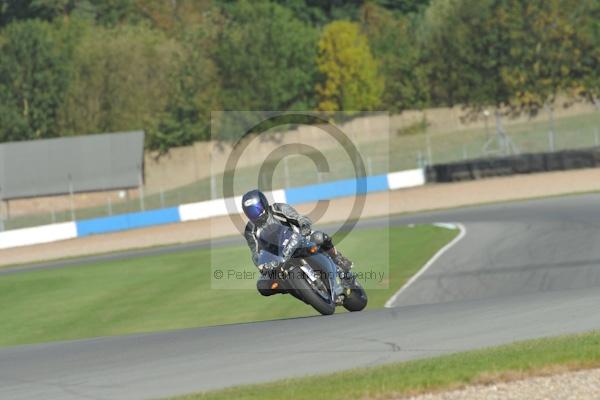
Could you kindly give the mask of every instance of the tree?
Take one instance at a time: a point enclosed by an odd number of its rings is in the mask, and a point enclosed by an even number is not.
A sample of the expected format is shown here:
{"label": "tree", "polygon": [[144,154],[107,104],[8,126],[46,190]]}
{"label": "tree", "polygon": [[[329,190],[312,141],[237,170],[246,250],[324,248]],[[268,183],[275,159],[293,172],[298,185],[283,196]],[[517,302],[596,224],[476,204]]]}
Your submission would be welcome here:
{"label": "tree", "polygon": [[114,26],[124,22],[128,23],[139,22],[141,18],[135,6],[135,0],[85,0],[79,2],[79,8],[74,10],[74,14],[90,16],[100,25],[110,27]]}
{"label": "tree", "polygon": [[392,11],[396,11],[402,14],[419,13],[429,5],[430,0],[376,0],[372,2],[379,6],[387,9]]}
{"label": "tree", "polygon": [[501,25],[508,19],[507,15],[497,15],[492,6],[495,0],[434,0],[426,11],[421,36],[426,59],[429,64],[430,72],[429,79],[435,103],[451,105],[461,103],[477,107],[490,104],[500,106],[507,103],[512,96],[502,79],[502,68],[506,65],[506,57],[509,53],[510,47],[508,40],[509,32]]}
{"label": "tree", "polygon": [[182,51],[176,54],[177,67],[172,78],[173,92],[168,101],[165,112],[155,133],[149,138],[148,145],[151,149],[155,149],[163,152],[174,146],[188,145],[197,140],[210,140],[210,114],[211,110],[219,109],[218,102],[218,93],[219,87],[217,70],[210,56],[212,50],[211,45],[214,41],[210,31],[203,26],[194,30],[185,32],[181,38],[182,46]]}
{"label": "tree", "polygon": [[181,23],[198,22],[199,12],[205,10],[211,0],[0,0],[0,27],[5,25],[15,20],[34,19],[40,19],[51,21],[58,17],[68,18],[73,17],[91,19],[103,26],[115,26],[120,23],[136,24],[144,20],[151,22],[155,27],[168,31]]}
{"label": "tree", "polygon": [[0,141],[26,140],[58,136],[57,115],[69,83],[69,54],[68,37],[60,34],[60,30],[48,23],[37,20],[13,22],[4,30],[2,43],[0,43],[0,119],[2,123],[0,130]]}
{"label": "tree", "polygon": [[330,1],[308,0],[275,0],[274,2],[291,10],[295,16],[304,22],[312,25],[321,26],[326,24],[330,20],[330,16],[328,13],[328,8],[332,6]]}
{"label": "tree", "polygon": [[[581,31],[590,23],[588,16],[591,9],[583,2],[577,4],[564,0],[541,0],[524,3],[514,0],[507,5],[519,9],[513,20],[511,28],[512,35],[511,56],[516,60],[506,67],[503,77],[507,85],[511,86],[515,94],[513,106],[529,112],[536,112],[543,107],[549,110],[550,133],[555,134],[554,117],[555,102],[559,94],[568,94],[581,90],[582,83],[579,79],[585,66],[584,59],[586,53],[594,52],[593,45],[587,42]],[[584,76],[594,71],[583,71]]]}
{"label": "tree", "polygon": [[176,54],[182,49],[175,41],[167,38],[158,31],[154,31],[142,25],[126,26],[108,29],[91,26],[83,33],[80,44],[75,51],[72,72],[73,79],[60,111],[60,123],[63,134],[70,135],[143,129],[151,136],[155,134],[159,123],[173,90],[172,77],[176,68]]}
{"label": "tree", "polygon": [[555,99],[559,93],[569,93],[585,85],[586,77],[597,75],[597,70],[585,65],[594,65],[586,56],[594,53],[594,46],[584,33],[591,24],[591,1],[574,3],[566,0],[537,0],[526,2],[519,0],[434,0],[427,12],[425,18],[423,41],[431,71],[430,80],[434,99],[441,103],[461,103],[476,111],[490,104],[496,108],[497,130],[500,135],[504,134],[501,122],[501,110],[517,114],[524,112],[534,113],[546,106],[550,112],[551,132],[554,131],[553,111]]}
{"label": "tree", "polygon": [[351,111],[373,110],[380,104],[384,83],[378,72],[378,66],[371,53],[367,39],[361,32],[358,24],[347,21],[336,21],[326,26],[319,41],[317,63],[322,79],[316,88],[319,98],[318,109],[324,111],[336,111],[340,110]]}
{"label": "tree", "polygon": [[218,45],[215,52],[215,59],[221,82],[221,103],[225,109],[264,110],[303,110],[311,107],[313,99],[313,90],[316,71],[314,63],[316,51],[316,31],[296,18],[289,9],[264,1],[251,3],[246,1],[240,1],[226,13],[226,21],[218,37]]}
{"label": "tree", "polygon": [[396,112],[411,108],[421,108],[426,106],[428,102],[428,97],[426,77],[427,72],[425,66],[421,61],[421,51],[416,42],[415,27],[419,20],[415,20],[406,16],[396,16],[387,10],[372,4],[367,4],[362,11],[362,21],[363,29],[368,37],[374,55],[378,61],[385,81],[385,86],[382,98],[382,103],[387,110]]}
{"label": "tree", "polygon": [[[277,4],[290,8],[298,18],[316,25],[324,25],[335,20],[356,20],[360,19],[361,9],[365,7],[374,6],[382,8],[401,15],[420,12],[429,4],[430,0],[274,0]],[[220,0],[220,2],[227,4],[235,2],[235,0]]]}
{"label": "tree", "polygon": [[504,80],[514,85],[517,93],[517,101],[524,107],[534,109],[554,102],[558,93],[572,90],[577,84],[577,71],[581,70],[584,52],[592,50],[579,33],[580,29],[585,27],[587,11],[583,1],[579,6],[571,7],[573,4],[564,0],[543,1],[529,2],[521,8],[520,17],[520,26],[513,26],[513,38],[512,55],[521,61],[507,69]]}
{"label": "tree", "polygon": [[137,14],[150,22],[152,26],[165,32],[171,35],[181,34],[186,29],[190,29],[206,22],[204,14],[211,11],[211,0],[172,0],[168,1],[162,0],[134,0]]}
{"label": "tree", "polygon": [[477,113],[487,106],[495,107],[496,129],[501,152],[517,151],[501,124],[504,110],[519,111],[515,104],[515,86],[506,82],[508,68],[520,61],[513,50],[515,42],[512,23],[520,18],[521,8],[511,6],[511,0],[433,0],[426,12],[420,38],[424,51],[424,57],[428,65],[431,98],[435,104],[462,104]]}
{"label": "tree", "polygon": [[56,17],[66,15],[72,11],[75,7],[76,0],[0,0],[0,27],[4,26],[14,21],[30,19],[40,19],[50,21]]}
{"label": "tree", "polygon": [[593,102],[600,112],[600,2],[593,0],[583,0],[579,2],[578,13],[583,21],[577,24],[578,29],[576,31],[581,42],[582,49],[581,54],[582,58],[580,66],[575,72],[575,78],[576,86],[579,90],[579,94],[589,101]]}

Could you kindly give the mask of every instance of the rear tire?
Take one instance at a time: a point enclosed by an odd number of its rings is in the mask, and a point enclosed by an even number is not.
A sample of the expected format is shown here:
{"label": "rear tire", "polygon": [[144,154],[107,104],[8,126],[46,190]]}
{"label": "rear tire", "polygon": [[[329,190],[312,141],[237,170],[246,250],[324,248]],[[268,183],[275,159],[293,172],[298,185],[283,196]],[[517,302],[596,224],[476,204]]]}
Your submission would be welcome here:
{"label": "rear tire", "polygon": [[304,273],[302,273],[303,279],[291,279],[290,282],[293,286],[297,296],[306,303],[312,306],[316,310],[323,315],[332,315],[335,311],[336,304],[329,301],[325,301],[320,295],[316,293],[306,280],[307,278]]}
{"label": "rear tire", "polygon": [[347,310],[351,312],[355,312],[363,310],[366,306],[368,301],[367,295],[364,289],[357,283],[351,289],[350,295],[345,298],[343,302],[343,306]]}

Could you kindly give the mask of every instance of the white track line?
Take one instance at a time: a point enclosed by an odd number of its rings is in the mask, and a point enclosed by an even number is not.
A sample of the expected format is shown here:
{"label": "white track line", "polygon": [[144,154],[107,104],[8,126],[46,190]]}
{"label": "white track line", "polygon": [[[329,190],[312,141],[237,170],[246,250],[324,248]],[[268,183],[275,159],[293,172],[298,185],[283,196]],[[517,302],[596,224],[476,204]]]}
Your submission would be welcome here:
{"label": "white track line", "polygon": [[459,229],[460,231],[459,235],[439,250],[419,271],[419,272],[409,279],[384,305],[385,308],[392,308],[394,303],[399,295],[407,289],[411,285],[431,267],[442,255],[461,240],[466,234],[466,230],[465,226],[459,223],[436,223],[432,225],[449,229]]}

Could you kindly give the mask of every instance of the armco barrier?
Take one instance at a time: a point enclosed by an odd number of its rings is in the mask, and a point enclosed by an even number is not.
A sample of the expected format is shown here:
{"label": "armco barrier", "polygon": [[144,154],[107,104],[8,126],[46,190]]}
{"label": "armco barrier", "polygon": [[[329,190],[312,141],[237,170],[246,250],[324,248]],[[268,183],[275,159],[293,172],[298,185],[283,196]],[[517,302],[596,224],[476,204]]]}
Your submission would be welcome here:
{"label": "armco barrier", "polygon": [[[163,224],[182,222],[209,218],[228,214],[230,208],[235,208],[235,212],[241,213],[241,196],[230,199],[219,199],[181,205],[177,207],[125,214],[107,217],[0,232],[0,249],[37,244],[92,235],[133,229]],[[291,204],[298,204],[371,192],[392,190],[423,185],[425,181],[424,170],[418,169],[362,178],[358,183],[355,179],[343,180],[312,185],[298,188],[282,189],[265,193],[271,202],[285,202]],[[228,201],[231,207],[227,207]]]}
{"label": "armco barrier", "polygon": [[480,179],[489,177],[542,172],[588,168],[600,166],[600,147],[587,149],[562,151],[550,153],[536,153],[494,158],[480,159],[428,166],[425,173],[427,182],[449,182]]}

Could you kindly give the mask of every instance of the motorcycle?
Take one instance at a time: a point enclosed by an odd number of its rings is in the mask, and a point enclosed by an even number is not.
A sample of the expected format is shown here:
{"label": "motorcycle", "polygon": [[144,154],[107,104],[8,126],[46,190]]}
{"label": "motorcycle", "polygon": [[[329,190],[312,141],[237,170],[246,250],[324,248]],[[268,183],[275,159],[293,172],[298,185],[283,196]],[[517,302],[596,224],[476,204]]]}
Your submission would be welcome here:
{"label": "motorcycle", "polygon": [[258,259],[259,265],[278,265],[264,274],[262,279],[270,280],[270,288],[279,293],[288,293],[309,305],[323,315],[330,315],[334,313],[336,306],[342,306],[349,311],[353,312],[362,310],[366,307],[368,299],[365,291],[351,273],[346,273],[334,263],[330,257],[315,244],[290,227],[278,224],[273,224],[260,232],[258,236],[260,249]]}

